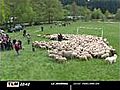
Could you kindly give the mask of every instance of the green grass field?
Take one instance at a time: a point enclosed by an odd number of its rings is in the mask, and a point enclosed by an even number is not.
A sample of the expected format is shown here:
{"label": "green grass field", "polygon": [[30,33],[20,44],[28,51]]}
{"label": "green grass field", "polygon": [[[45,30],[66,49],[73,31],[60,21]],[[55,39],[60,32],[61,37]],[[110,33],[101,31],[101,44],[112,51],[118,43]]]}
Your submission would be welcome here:
{"label": "green grass field", "polygon": [[[46,50],[36,49],[36,51],[34,54],[31,49],[31,45],[28,45],[27,42],[26,37],[25,39],[22,35],[22,32],[18,32],[16,33],[11,33],[10,36],[13,40],[15,38],[23,41],[23,47],[25,47],[25,49],[20,51],[20,55],[18,57],[16,54],[14,50],[10,51],[8,51],[0,52],[1,61],[1,65],[0,76],[1,74],[0,80],[65,80],[69,81],[79,80],[77,81],[90,80],[106,81],[113,80],[120,80],[120,65],[119,58],[118,56],[117,62],[111,65],[105,63],[104,60],[100,59],[95,59],[88,61],[73,60],[69,60],[68,62],[61,64],[55,62],[50,58],[49,58]],[[27,32],[31,34],[32,40],[32,41],[36,41],[36,40],[40,41],[44,40],[48,41],[48,40],[41,37],[37,37],[38,34],[44,34],[63,33],[67,33],[76,34],[76,29],[81,26],[90,27],[100,28],[100,27],[104,28],[104,37],[107,38],[111,45],[116,49],[118,55],[119,53],[119,23],[112,23],[94,22],[75,22],[70,25],[66,27],[60,27],[54,26],[54,28],[50,28],[50,25],[45,25],[44,29],[44,33],[40,31],[40,26],[36,26],[28,27],[26,28]],[[101,33],[102,32],[91,30],[81,30],[80,29],[79,34],[89,34],[100,35]]]}

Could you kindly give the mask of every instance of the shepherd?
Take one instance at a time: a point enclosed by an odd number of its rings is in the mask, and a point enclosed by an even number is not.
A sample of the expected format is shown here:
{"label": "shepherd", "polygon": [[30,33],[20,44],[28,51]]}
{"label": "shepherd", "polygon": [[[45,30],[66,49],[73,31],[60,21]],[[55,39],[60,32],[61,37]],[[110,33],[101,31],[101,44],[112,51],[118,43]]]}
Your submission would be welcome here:
{"label": "shepherd", "polygon": [[58,37],[58,41],[62,41],[63,39],[63,38],[62,34],[59,34]]}

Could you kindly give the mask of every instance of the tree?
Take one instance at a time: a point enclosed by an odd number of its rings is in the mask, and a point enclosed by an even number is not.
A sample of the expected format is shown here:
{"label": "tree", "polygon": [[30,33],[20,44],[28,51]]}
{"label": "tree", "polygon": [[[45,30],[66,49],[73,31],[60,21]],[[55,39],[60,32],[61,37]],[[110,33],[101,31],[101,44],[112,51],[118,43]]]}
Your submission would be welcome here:
{"label": "tree", "polygon": [[44,0],[31,0],[33,10],[35,11],[35,22],[45,21],[44,18],[46,7],[45,2],[44,4]]}
{"label": "tree", "polygon": [[53,20],[57,20],[62,19],[64,15],[64,11],[61,3],[59,0],[35,0],[31,1],[33,2],[33,8],[36,13],[36,17],[37,19],[35,20],[40,21],[48,21],[48,23],[52,23]]}
{"label": "tree", "polygon": [[2,12],[2,18],[3,18],[2,22],[5,22],[5,7],[4,0],[2,0],[1,10]]}
{"label": "tree", "polygon": [[8,4],[9,0],[0,0],[0,24],[4,24],[9,18],[10,14],[10,8]]}
{"label": "tree", "polygon": [[1,0],[0,0],[0,24],[2,24],[2,12],[1,11],[2,11],[1,7],[2,5]]}
{"label": "tree", "polygon": [[74,0],[72,4],[72,11],[73,21],[75,21],[75,17],[78,16],[78,7],[75,1],[76,0]]}
{"label": "tree", "polygon": [[75,1],[73,1],[72,6],[72,16],[77,16],[78,9],[77,5]]}
{"label": "tree", "polygon": [[104,15],[105,15],[108,20],[111,15],[111,13],[107,10],[106,10]]}
{"label": "tree", "polygon": [[18,21],[23,22],[29,22],[31,24],[34,20],[35,16],[35,12],[34,12],[32,7],[31,4],[30,0],[25,0],[25,1],[20,3],[17,7],[15,11],[15,13],[17,17]]}
{"label": "tree", "polygon": [[44,0],[45,2],[46,7],[45,14],[45,19],[49,22],[47,23],[52,23],[53,20],[57,20],[62,19],[64,15],[62,5],[59,0]]}
{"label": "tree", "polygon": [[4,0],[1,0],[0,3],[0,10],[1,8],[0,13],[0,22],[1,20],[0,24],[1,23],[5,22],[5,5]]}
{"label": "tree", "polygon": [[98,9],[95,8],[93,12],[92,13],[92,19],[98,19],[105,20],[105,16],[102,12],[100,8]]}
{"label": "tree", "polygon": [[81,6],[80,8],[79,6],[79,12],[78,10],[79,16],[84,17],[84,20],[87,21],[91,19],[91,13],[90,9],[89,9],[86,7]]}
{"label": "tree", "polygon": [[120,21],[120,9],[118,9],[116,15],[115,14],[115,19],[118,21]]}
{"label": "tree", "polygon": [[[92,10],[95,8],[100,8],[101,9],[104,14],[106,10],[109,10],[110,13],[116,13],[118,8],[120,8],[120,0],[90,0],[88,3],[88,0],[75,0],[78,6],[85,6],[85,5],[91,9]],[[65,5],[72,4],[72,1],[74,0],[59,0]]]}

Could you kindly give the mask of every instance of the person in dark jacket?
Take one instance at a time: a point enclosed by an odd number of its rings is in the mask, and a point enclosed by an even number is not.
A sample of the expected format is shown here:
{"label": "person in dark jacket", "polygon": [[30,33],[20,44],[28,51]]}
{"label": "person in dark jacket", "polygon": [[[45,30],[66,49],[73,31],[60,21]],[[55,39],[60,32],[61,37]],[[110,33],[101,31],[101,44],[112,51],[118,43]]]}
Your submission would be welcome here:
{"label": "person in dark jacket", "polygon": [[23,35],[25,38],[26,34],[26,30],[23,31]]}
{"label": "person in dark jacket", "polygon": [[42,25],[41,27],[41,31],[43,31],[44,27]]}
{"label": "person in dark jacket", "polygon": [[33,43],[32,44],[32,51],[35,52],[35,47]]}
{"label": "person in dark jacket", "polygon": [[63,38],[62,34],[59,34],[58,37],[58,41],[62,41]]}
{"label": "person in dark jacket", "polygon": [[12,41],[13,45],[15,44],[17,40],[15,39],[13,39],[13,43]]}

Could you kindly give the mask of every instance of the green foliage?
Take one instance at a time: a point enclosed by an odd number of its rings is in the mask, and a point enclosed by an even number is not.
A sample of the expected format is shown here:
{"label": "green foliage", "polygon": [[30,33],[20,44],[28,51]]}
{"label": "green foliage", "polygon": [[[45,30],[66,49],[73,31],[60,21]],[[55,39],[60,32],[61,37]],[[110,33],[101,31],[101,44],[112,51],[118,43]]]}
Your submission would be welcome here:
{"label": "green foliage", "polygon": [[32,3],[32,7],[35,12],[35,21],[39,21],[37,22],[41,21],[44,21],[45,10],[46,10],[45,6],[46,6],[44,2],[42,1],[44,0],[32,0],[31,3]]}
{"label": "green foliage", "polygon": [[104,14],[102,13],[101,9],[96,9],[96,7],[92,13],[92,19],[98,19],[105,20],[106,18]]}
{"label": "green foliage", "polygon": [[105,13],[104,15],[105,15],[108,20],[109,18],[111,15],[111,14],[107,9]]}
{"label": "green foliage", "polygon": [[2,22],[5,22],[5,7],[4,0],[2,0],[1,10],[2,14],[2,18],[3,18]]}
{"label": "green foliage", "polygon": [[41,21],[48,21],[50,23],[55,20],[57,20],[62,19],[64,15],[64,11],[62,7],[62,5],[59,0],[36,0],[32,1],[33,3],[33,8],[36,13],[36,20]]}
{"label": "green foliage", "polygon": [[115,14],[115,19],[118,21],[120,21],[120,9],[118,9],[116,15]]}
{"label": "green foliage", "polygon": [[0,24],[4,23],[7,19],[8,21],[8,17],[10,16],[10,8],[8,7],[7,2],[9,2],[9,0],[0,0]]}
{"label": "green foliage", "polygon": [[79,7],[79,14],[80,16],[84,16],[84,20],[87,21],[91,20],[91,14],[92,12],[86,7]]}
{"label": "green foliage", "polygon": [[[76,16],[83,16],[85,21],[89,21],[91,19],[91,15],[92,11],[86,7],[80,6],[82,7],[78,6],[74,6],[75,10],[76,8],[76,14],[75,12]],[[72,15],[73,11],[73,9],[72,5],[67,5],[63,7],[67,10],[67,14],[66,12],[67,15]]]}
{"label": "green foliage", "polygon": [[59,0],[62,1],[63,4],[65,5],[72,4],[73,1],[76,1],[77,5],[80,6],[86,6],[90,8],[92,10],[95,8],[100,8],[102,11],[103,12],[105,13],[106,10],[109,10],[111,14],[112,13],[116,13],[117,12],[117,8],[120,8],[120,0],[89,0],[89,3],[88,0]]}
{"label": "green foliage", "polygon": [[23,2],[24,1],[19,1],[19,3],[16,7],[14,14],[14,16],[18,17],[17,18],[17,21],[22,22],[29,22],[30,23],[34,21],[35,16],[35,12],[34,12],[32,7],[31,4],[30,0],[26,0]]}
{"label": "green foliage", "polygon": [[75,1],[72,3],[71,12],[72,17],[73,16],[77,16],[78,14],[78,7]]}
{"label": "green foliage", "polygon": [[61,3],[57,0],[43,0],[45,1],[46,9],[45,13],[45,17],[49,22],[50,23],[52,22],[50,21],[57,20],[58,20],[62,18],[63,12]]}

